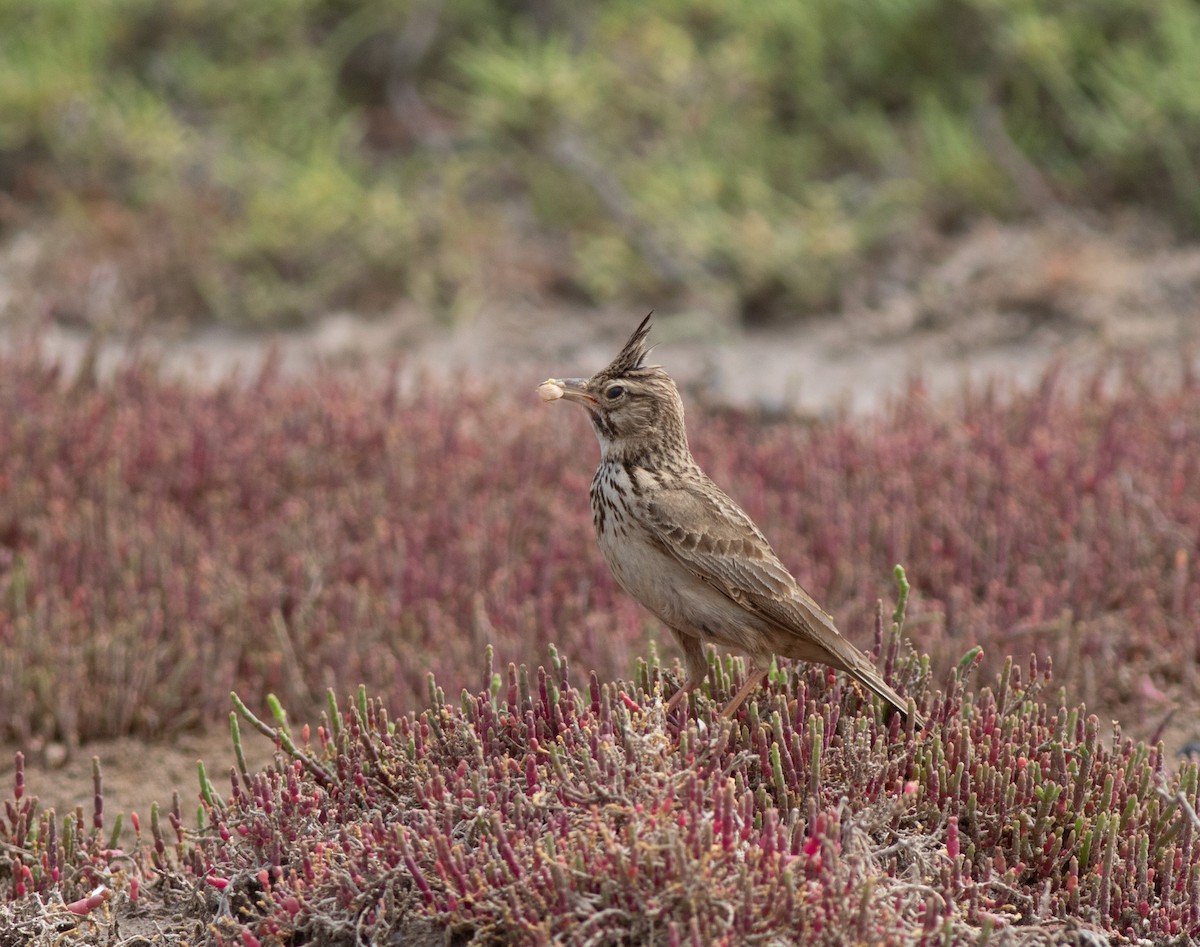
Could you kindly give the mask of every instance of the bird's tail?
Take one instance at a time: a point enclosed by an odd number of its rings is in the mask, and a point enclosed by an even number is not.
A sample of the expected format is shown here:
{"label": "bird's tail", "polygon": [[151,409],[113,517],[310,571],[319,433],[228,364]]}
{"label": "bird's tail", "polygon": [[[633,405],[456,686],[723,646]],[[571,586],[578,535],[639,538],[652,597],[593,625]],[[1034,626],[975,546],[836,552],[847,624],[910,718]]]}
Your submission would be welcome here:
{"label": "bird's tail", "polygon": [[[898,694],[883,678],[876,668],[867,662],[864,656],[863,660],[856,661],[850,666],[845,668],[846,672],[855,680],[889,704],[907,719],[909,714],[907,701]],[[918,729],[924,727],[924,721],[920,714],[914,711],[913,716],[915,725]]]}
{"label": "bird's tail", "polygon": [[[795,593],[783,607],[770,615],[780,626],[794,632],[781,641],[777,639],[775,643],[778,653],[808,661],[816,660],[844,671],[866,688],[878,696],[907,719],[909,715],[907,702],[885,681],[868,656],[841,635],[830,616],[800,587],[796,586]],[[919,728],[924,726],[924,719],[914,711],[913,716],[915,725]],[[797,628],[803,630],[802,634],[794,634]]]}

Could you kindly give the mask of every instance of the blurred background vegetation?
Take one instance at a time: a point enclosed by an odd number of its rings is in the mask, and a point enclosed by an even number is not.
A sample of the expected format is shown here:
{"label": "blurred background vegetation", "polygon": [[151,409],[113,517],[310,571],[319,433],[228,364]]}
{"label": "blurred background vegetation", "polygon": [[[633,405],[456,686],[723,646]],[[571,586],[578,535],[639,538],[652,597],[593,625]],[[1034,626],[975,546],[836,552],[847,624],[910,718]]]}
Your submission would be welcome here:
{"label": "blurred background vegetation", "polygon": [[451,320],[487,298],[533,296],[593,304],[701,296],[750,323],[832,307],[845,280],[920,226],[953,228],[978,215],[1036,215],[1057,204],[1148,205],[1186,234],[1200,233],[1200,5],[1192,0],[1000,0],[672,0],[583,4],[542,0],[0,0],[0,241],[33,231],[54,245],[40,278],[61,289],[56,318],[72,319],[71,300],[117,272],[131,309],[146,317],[250,325],[294,325],[335,308],[383,312],[401,296]]}

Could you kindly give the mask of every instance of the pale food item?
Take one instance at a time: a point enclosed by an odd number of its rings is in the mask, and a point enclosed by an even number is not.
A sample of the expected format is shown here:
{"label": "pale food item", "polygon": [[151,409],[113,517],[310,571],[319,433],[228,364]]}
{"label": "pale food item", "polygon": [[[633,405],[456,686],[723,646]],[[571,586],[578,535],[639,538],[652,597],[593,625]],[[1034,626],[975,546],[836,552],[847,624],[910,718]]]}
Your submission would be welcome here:
{"label": "pale food item", "polygon": [[537,392],[542,401],[549,402],[561,399],[564,393],[562,386],[553,378],[547,380],[537,387]]}

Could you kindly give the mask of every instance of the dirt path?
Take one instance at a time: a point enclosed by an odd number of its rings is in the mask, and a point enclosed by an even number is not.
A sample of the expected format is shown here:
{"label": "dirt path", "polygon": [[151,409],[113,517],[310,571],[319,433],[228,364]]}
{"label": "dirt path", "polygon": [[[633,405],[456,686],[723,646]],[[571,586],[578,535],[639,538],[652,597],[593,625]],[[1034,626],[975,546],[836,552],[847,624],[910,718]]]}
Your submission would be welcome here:
{"label": "dirt path", "polygon": [[[661,358],[684,384],[722,403],[823,413],[836,406],[869,411],[919,373],[934,397],[954,394],[964,381],[995,377],[1016,385],[1032,383],[1052,360],[1085,370],[1121,352],[1140,351],[1170,372],[1179,370],[1181,352],[1200,352],[1200,245],[1177,245],[1159,225],[1137,216],[1101,219],[1078,213],[1018,225],[981,221],[960,235],[917,238],[846,288],[840,313],[749,332],[734,329],[700,298],[661,312],[654,329]],[[133,350],[156,357],[166,371],[204,382],[225,377],[233,370],[251,374],[273,350],[283,370],[301,376],[317,361],[361,367],[398,362],[408,384],[423,378],[498,377],[506,384],[535,385],[549,373],[586,372],[610,358],[613,339],[622,338],[642,310],[603,310],[488,302],[450,327],[439,326],[426,314],[400,303],[389,316],[371,321],[337,313],[302,331],[258,334],[215,328],[180,334],[140,334]],[[31,262],[18,266],[0,250],[0,347],[16,345],[30,333],[29,312],[48,311],[43,290],[27,284]],[[37,325],[40,346],[69,364],[77,364],[95,336],[78,328]],[[101,345],[99,363],[103,370],[129,357],[127,336]]]}

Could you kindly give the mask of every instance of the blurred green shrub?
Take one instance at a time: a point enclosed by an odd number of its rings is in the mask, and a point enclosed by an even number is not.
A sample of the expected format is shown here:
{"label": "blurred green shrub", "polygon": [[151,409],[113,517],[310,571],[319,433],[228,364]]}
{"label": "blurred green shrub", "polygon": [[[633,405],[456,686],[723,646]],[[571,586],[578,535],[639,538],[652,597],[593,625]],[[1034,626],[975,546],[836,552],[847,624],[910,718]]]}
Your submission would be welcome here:
{"label": "blurred green shrub", "polygon": [[0,188],[11,197],[0,221],[10,229],[34,211],[55,210],[67,239],[100,255],[122,245],[152,310],[254,324],[299,320],[341,304],[369,310],[402,293],[444,315],[486,292],[566,290],[596,302],[698,290],[750,319],[830,306],[843,276],[873,248],[921,218],[949,224],[971,215],[1038,212],[1050,201],[1144,203],[1170,216],[1184,233],[1200,231],[1200,12],[1190,0],[1039,2],[1032,0],[886,0],[738,3],[674,0],[650,5],[621,0],[586,7],[548,0],[503,4],[425,0],[6,0],[0,4]]}

